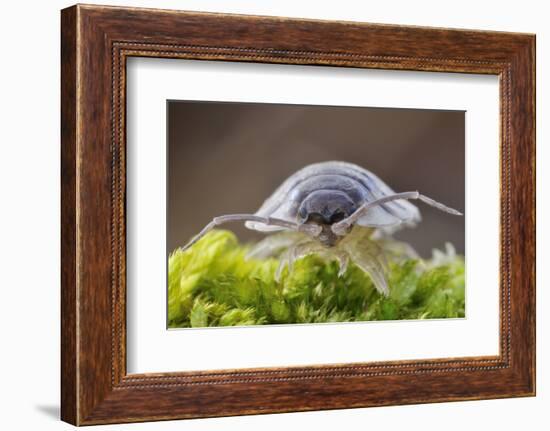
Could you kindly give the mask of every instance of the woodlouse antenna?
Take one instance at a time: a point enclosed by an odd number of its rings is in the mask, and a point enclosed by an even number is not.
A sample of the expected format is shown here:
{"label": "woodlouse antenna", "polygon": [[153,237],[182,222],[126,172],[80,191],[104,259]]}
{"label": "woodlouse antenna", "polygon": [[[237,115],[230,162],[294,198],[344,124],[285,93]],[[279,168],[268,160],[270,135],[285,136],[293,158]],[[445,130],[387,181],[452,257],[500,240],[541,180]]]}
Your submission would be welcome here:
{"label": "woodlouse antenna", "polygon": [[351,226],[355,224],[370,208],[392,201],[403,199],[407,200],[410,199],[418,199],[427,204],[447,213],[455,215],[462,215],[462,213],[458,211],[421,194],[417,191],[411,191],[409,192],[404,192],[382,197],[373,201],[365,203],[356,210],[355,212],[345,219],[331,226],[332,231],[337,235],[342,236],[346,234]]}
{"label": "woodlouse antenna", "polygon": [[303,232],[312,236],[318,236],[321,230],[320,226],[309,224],[300,224],[272,217],[263,217],[252,214],[231,214],[216,217],[209,223],[195,236],[184,246],[180,248],[181,252],[187,250],[211,230],[217,226],[230,222],[243,221],[250,221],[262,223],[266,225],[282,227],[286,229]]}

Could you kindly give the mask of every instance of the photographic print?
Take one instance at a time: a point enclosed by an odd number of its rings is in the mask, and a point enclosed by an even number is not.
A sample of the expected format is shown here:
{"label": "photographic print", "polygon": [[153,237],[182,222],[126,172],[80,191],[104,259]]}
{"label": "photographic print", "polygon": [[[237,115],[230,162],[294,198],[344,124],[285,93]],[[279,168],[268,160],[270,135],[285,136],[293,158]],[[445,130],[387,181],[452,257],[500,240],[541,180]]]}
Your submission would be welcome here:
{"label": "photographic print", "polygon": [[167,214],[168,328],[211,327],[280,324],[302,324],[465,317],[465,234],[464,225],[465,185],[465,123],[463,111],[386,108],[185,101],[167,101],[168,133],[168,209]]}

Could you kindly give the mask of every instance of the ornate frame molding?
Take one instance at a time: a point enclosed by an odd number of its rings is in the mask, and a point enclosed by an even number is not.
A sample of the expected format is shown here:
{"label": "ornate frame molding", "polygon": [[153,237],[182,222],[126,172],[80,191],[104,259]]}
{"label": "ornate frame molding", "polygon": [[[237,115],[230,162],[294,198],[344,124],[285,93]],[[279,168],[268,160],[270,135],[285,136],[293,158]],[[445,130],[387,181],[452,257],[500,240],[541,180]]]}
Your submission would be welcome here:
{"label": "ornate frame molding", "polygon": [[[535,303],[534,72],[534,35],[376,25],[79,5],[62,11],[62,419],[74,424],[89,424],[382,405],[533,395],[535,376]],[[501,208],[500,355],[493,357],[446,358],[430,360],[237,370],[126,375],[125,271],[125,191],[126,59],[132,56],[336,66],[347,67],[494,74],[500,76],[501,132]],[[317,42],[306,40],[315,34]],[[255,29],[268,29],[259,35]]]}

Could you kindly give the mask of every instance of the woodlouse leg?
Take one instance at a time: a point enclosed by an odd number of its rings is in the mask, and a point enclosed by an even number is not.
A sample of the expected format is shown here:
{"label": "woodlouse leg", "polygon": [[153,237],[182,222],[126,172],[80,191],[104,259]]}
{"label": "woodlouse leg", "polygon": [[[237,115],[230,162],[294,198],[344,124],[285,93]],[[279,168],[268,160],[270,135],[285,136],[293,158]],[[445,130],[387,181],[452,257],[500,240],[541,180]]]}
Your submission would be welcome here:
{"label": "woodlouse leg", "polygon": [[246,259],[265,259],[277,255],[277,253],[284,249],[289,248],[305,237],[299,233],[291,232],[281,232],[279,233],[271,234],[263,239],[253,246],[251,248],[246,255]]}
{"label": "woodlouse leg", "polygon": [[343,250],[337,249],[332,253],[339,264],[339,268],[338,277],[342,277],[346,272],[349,265],[349,261],[350,259],[348,253]]}
{"label": "woodlouse leg", "polygon": [[386,254],[386,255],[390,255],[397,260],[402,260],[411,259],[420,260],[420,257],[416,250],[409,244],[405,242],[396,240],[390,235],[386,234],[380,230],[375,230],[372,235],[370,239],[376,240]]}
{"label": "woodlouse leg", "polygon": [[307,239],[296,244],[288,248],[281,257],[280,263],[275,274],[275,279],[278,283],[285,267],[288,266],[289,271],[292,271],[295,262],[300,259],[308,255],[324,251],[326,249],[321,244],[314,240]]}
{"label": "woodlouse leg", "polygon": [[291,250],[291,257],[290,266],[292,269],[294,262],[308,255],[320,252],[324,250],[324,248],[321,244],[316,241],[306,240],[295,245]]}
{"label": "woodlouse leg", "polygon": [[289,264],[290,260],[290,249],[288,249],[281,255],[279,263],[275,273],[274,278],[277,283],[281,281],[281,277],[284,270]]}
{"label": "woodlouse leg", "polygon": [[351,236],[341,242],[340,247],[347,252],[352,262],[369,275],[376,289],[382,294],[386,296],[389,294],[389,288],[386,277],[388,270],[388,265],[384,251],[374,242],[369,239],[369,230],[357,230],[356,228]]}

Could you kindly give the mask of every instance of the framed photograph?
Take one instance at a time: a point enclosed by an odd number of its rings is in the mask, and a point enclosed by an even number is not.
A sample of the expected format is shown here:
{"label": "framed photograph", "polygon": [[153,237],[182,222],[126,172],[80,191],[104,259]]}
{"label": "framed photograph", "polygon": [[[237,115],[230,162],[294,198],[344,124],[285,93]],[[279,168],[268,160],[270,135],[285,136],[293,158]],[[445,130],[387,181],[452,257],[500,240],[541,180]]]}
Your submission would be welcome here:
{"label": "framed photograph", "polygon": [[535,395],[535,36],[528,34],[430,28],[81,5],[62,10],[62,328],[62,420],[81,425],[527,396]]}

